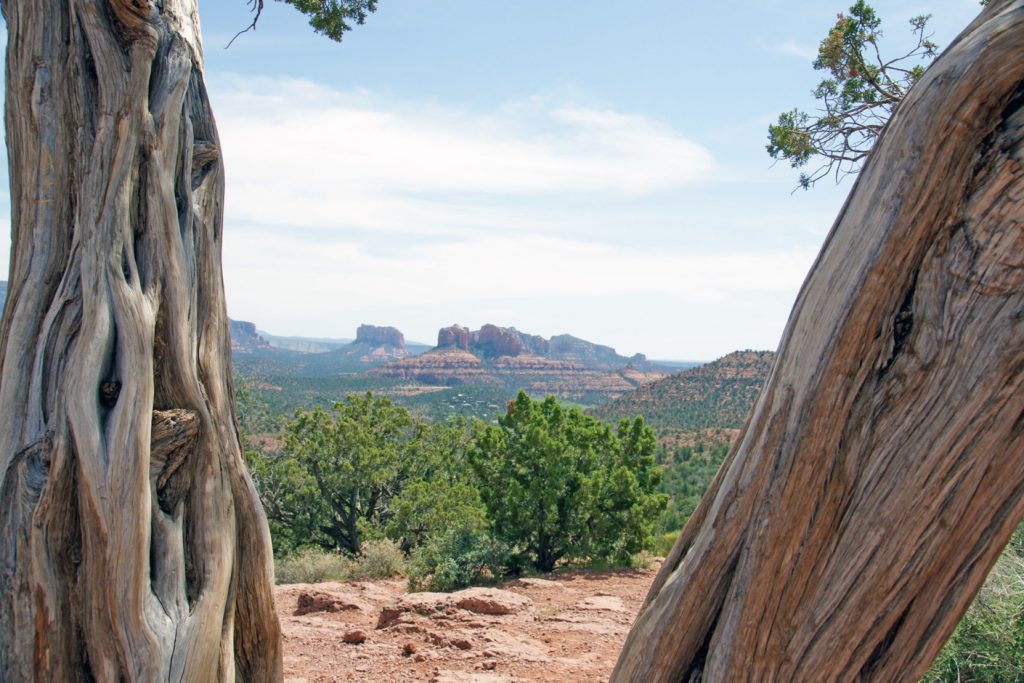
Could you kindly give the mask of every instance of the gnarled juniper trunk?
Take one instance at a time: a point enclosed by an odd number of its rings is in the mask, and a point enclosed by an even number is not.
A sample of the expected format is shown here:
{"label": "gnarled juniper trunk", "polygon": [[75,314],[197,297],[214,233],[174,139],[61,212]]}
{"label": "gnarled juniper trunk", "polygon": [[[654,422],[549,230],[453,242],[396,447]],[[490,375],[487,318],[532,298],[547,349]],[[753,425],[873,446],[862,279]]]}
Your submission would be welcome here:
{"label": "gnarled juniper trunk", "polygon": [[2,0],[7,25],[6,122],[12,193],[12,255],[9,296],[0,331],[0,680],[256,681],[280,679],[279,627],[273,609],[269,534],[259,503],[243,464],[233,413],[228,332],[221,269],[223,170],[217,135],[204,86],[197,0]]}
{"label": "gnarled juniper trunk", "polygon": [[629,636],[613,676],[613,681],[918,681],[956,625],[1024,513],[1024,0],[995,0],[930,68],[904,101],[873,152],[797,300],[771,374],[736,445],[666,561]]}

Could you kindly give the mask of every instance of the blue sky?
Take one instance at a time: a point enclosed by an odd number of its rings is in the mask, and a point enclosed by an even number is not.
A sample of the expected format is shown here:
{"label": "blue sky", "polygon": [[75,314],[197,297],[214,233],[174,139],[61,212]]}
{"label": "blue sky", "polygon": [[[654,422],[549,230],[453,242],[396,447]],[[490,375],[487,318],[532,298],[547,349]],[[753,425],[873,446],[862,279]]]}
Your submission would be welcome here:
{"label": "blue sky", "polygon": [[[270,1],[256,30],[223,47],[251,19],[245,0],[206,0],[201,4],[208,84],[225,151],[227,186],[224,262],[229,314],[275,334],[346,337],[361,323],[398,326],[410,339],[432,342],[439,327],[457,322],[475,328],[489,322],[547,336],[564,332],[656,358],[711,359],[738,348],[775,348],[799,286],[852,183],[821,182],[813,191],[792,193],[797,174],[782,163],[773,167],[764,150],[767,125],[785,108],[814,106],[808,93],[818,79],[810,65],[817,43],[847,3],[763,0],[697,3],[663,0],[628,3],[587,0],[497,2],[488,0],[380,0],[379,10],[338,45],[313,34],[298,11]],[[936,41],[944,47],[978,12],[976,0],[874,3],[893,47],[906,43],[910,16],[931,12]]]}

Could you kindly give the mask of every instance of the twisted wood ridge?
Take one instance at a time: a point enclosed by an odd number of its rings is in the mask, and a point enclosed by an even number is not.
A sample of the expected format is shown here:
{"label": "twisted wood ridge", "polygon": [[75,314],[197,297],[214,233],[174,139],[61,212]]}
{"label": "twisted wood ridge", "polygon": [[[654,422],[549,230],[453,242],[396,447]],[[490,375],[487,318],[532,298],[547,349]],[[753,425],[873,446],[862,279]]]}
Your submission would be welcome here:
{"label": "twisted wood ridge", "polygon": [[773,371],[738,442],[665,563],[630,634],[612,681],[751,681],[918,680],[942,647],[1024,514],[1024,96],[1024,1],[996,0],[976,19],[931,67],[894,116],[858,180],[796,302]]}
{"label": "twisted wood ridge", "polygon": [[0,336],[0,681],[268,681],[281,679],[280,631],[273,607],[271,542],[259,502],[242,460],[233,407],[230,350],[221,269],[224,176],[219,142],[204,84],[197,0],[2,0],[7,27],[6,123],[12,190],[12,258],[10,290]]}

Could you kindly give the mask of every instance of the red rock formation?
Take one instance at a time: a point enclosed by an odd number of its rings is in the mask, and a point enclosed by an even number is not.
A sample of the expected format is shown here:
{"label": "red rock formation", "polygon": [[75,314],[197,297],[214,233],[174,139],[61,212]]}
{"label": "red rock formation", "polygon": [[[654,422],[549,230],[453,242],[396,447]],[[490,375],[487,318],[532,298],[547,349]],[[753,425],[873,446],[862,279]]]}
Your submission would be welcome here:
{"label": "red rock formation", "polygon": [[491,357],[506,356],[516,356],[523,352],[525,348],[515,331],[509,328],[504,328],[489,324],[485,324],[480,330],[471,333],[471,344],[474,350]]}
{"label": "red rock formation", "polygon": [[257,331],[254,323],[246,321],[229,320],[229,328],[232,352],[250,352],[260,349],[270,348],[270,345]]}
{"label": "red rock formation", "polygon": [[311,591],[302,591],[298,596],[296,610],[293,612],[294,616],[301,616],[312,613],[325,612],[337,612],[353,610],[357,611],[366,608],[360,602],[321,591]]}
{"label": "red rock formation", "polygon": [[444,348],[430,351],[426,353],[386,364],[371,371],[373,375],[403,379],[413,379],[429,384],[439,385],[465,383],[490,383],[494,381],[493,376],[484,368],[480,359],[468,352],[454,348]]}
{"label": "red rock formation", "polygon": [[390,346],[399,349],[405,349],[404,335],[396,327],[384,327],[362,324],[357,330],[356,343],[363,343],[372,346]]}
{"label": "red rock formation", "polygon": [[470,331],[466,328],[456,324],[449,327],[442,328],[438,334],[437,349],[449,348],[453,348],[468,352],[470,336]]}
{"label": "red rock formation", "polygon": [[547,355],[549,348],[548,341],[537,335],[527,335],[519,332],[514,327],[506,328],[490,324],[486,324],[478,331],[470,333],[469,345],[471,350],[488,357],[515,356],[526,353],[542,356]]}
{"label": "red rock formation", "polygon": [[458,325],[442,328],[438,334],[438,346],[429,352],[382,366],[373,371],[375,375],[416,381],[439,386],[465,383],[503,385],[516,388],[527,388],[537,394],[552,393],[562,398],[576,400],[594,394],[615,398],[631,391],[644,382],[657,380],[667,374],[666,370],[650,363],[640,354],[632,358],[639,366],[629,366],[630,360],[615,353],[614,349],[564,335],[547,340],[540,336],[524,334],[513,328],[486,324],[477,332]]}

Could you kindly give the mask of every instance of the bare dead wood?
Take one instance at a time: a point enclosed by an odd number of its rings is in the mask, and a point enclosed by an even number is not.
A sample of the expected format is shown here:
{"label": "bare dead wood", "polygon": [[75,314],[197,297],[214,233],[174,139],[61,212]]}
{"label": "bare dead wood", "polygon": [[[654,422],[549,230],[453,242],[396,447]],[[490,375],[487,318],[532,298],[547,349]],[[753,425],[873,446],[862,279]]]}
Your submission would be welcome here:
{"label": "bare dead wood", "polygon": [[196,0],[3,0],[7,28],[6,121],[12,195],[12,258],[9,295],[0,335],[0,680],[77,681],[273,681],[281,678],[280,633],[272,602],[272,566],[268,528],[244,465],[234,418],[227,320],[220,263],[224,179],[216,130],[205,90]]}
{"label": "bare dead wood", "polygon": [[665,563],[632,630],[613,675],[612,681],[745,681],[918,680],[940,650],[1024,514],[1024,1],[996,0],[935,63],[898,110],[861,175],[796,302],[771,375],[738,442]]}

